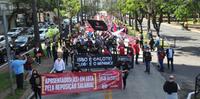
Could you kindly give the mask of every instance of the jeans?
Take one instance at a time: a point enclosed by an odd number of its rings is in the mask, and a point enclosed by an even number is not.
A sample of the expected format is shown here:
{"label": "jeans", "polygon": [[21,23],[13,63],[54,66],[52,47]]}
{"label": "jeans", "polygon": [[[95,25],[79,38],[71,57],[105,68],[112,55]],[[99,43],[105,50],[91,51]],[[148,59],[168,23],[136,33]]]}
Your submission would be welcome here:
{"label": "jeans", "polygon": [[40,64],[41,64],[41,57],[40,56],[36,56],[36,62]]}
{"label": "jeans", "polygon": [[159,61],[160,67],[160,71],[164,71],[163,60],[161,58]]}
{"label": "jeans", "polygon": [[[34,94],[35,98],[36,99],[41,99],[41,88],[34,88],[33,92],[34,90]],[[38,98],[38,97],[39,97],[40,98]]]}
{"label": "jeans", "polygon": [[24,82],[23,77],[23,73],[19,73],[21,74],[16,74],[16,79],[17,89],[23,89],[23,80]]}
{"label": "jeans", "polygon": [[146,69],[145,71],[149,73],[150,73],[150,61],[145,61]]}
{"label": "jeans", "polygon": [[136,54],[136,64],[140,63],[138,61],[139,54]]}
{"label": "jeans", "polygon": [[50,48],[47,48],[46,50],[48,58],[49,58],[53,55],[51,55],[51,51]]}
{"label": "jeans", "polygon": [[168,69],[170,69],[170,67],[169,63],[171,62],[171,71],[174,71],[173,60],[173,58],[168,58],[167,61],[168,65]]}

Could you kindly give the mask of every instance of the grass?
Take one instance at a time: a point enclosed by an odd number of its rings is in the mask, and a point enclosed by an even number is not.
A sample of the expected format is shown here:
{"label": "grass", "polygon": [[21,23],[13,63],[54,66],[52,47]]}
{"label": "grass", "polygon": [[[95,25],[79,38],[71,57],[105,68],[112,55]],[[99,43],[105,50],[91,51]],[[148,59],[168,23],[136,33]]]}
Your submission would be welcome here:
{"label": "grass", "polygon": [[2,92],[6,90],[11,87],[11,83],[9,77],[9,73],[7,72],[2,72],[4,73],[0,73],[0,81],[1,79],[0,84],[0,92]]}
{"label": "grass", "polygon": [[12,95],[11,93],[4,98],[6,99],[20,99],[20,98],[23,94],[25,91],[26,90],[16,90],[15,93],[15,95]]}

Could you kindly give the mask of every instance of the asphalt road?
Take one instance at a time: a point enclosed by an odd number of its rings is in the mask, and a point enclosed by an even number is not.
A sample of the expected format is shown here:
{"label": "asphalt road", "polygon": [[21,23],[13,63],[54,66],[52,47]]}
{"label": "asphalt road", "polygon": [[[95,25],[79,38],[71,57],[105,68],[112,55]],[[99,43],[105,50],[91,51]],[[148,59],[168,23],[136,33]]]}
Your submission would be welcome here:
{"label": "asphalt road", "polygon": [[[169,40],[170,44],[174,44],[174,40],[176,39],[176,44],[174,61],[175,67],[175,72],[171,73],[169,70],[165,69],[165,72],[161,74],[166,78],[167,78],[169,74],[174,74],[176,77],[177,82],[179,83],[182,88],[181,94],[180,95],[180,99],[182,99],[186,97],[187,93],[194,90],[195,82],[195,78],[200,72],[200,61],[199,63],[200,57],[200,33],[183,30],[182,30],[180,26],[179,27],[172,25],[168,25],[170,24],[163,23],[161,26],[161,31],[160,33],[162,37],[165,37]],[[153,62],[156,63],[157,63],[157,59],[155,54],[154,52],[154,57]],[[146,20],[144,23],[144,28],[146,25]],[[165,67],[167,67],[166,62],[166,58],[165,61]],[[152,29],[154,28],[152,27],[151,27]]]}
{"label": "asphalt road", "polygon": [[[145,67],[145,66],[142,62],[140,65],[136,65],[134,69],[130,71],[127,81],[127,88],[124,90],[113,90],[110,95],[113,97],[108,99],[166,99],[165,96],[166,94],[163,92],[162,87],[163,84],[165,80],[157,70],[152,66],[151,70],[151,74],[149,75],[146,73],[144,73]],[[107,99],[109,98],[105,98],[105,94],[109,92],[106,90],[107,91],[91,92],[76,94],[62,94],[52,95],[41,97],[44,99]],[[141,61],[142,57],[141,59],[140,57],[140,63]]]}

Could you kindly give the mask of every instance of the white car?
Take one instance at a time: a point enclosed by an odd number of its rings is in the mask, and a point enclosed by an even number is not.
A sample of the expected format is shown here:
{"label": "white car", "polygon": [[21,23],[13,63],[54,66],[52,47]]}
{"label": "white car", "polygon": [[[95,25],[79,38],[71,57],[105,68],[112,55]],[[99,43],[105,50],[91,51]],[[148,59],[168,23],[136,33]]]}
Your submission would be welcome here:
{"label": "white car", "polygon": [[40,40],[42,40],[42,41],[46,39],[46,36],[45,36],[48,31],[48,29],[44,28],[40,28],[42,29],[39,29]]}
{"label": "white car", "polygon": [[11,37],[17,37],[20,33],[21,31],[22,33],[23,29],[22,27],[15,27],[17,28],[12,28],[7,34]]}
{"label": "white car", "polygon": [[[5,36],[4,35],[0,35],[0,48],[6,47],[6,43]],[[8,38],[8,42],[11,43],[12,41],[12,40],[9,36]]]}

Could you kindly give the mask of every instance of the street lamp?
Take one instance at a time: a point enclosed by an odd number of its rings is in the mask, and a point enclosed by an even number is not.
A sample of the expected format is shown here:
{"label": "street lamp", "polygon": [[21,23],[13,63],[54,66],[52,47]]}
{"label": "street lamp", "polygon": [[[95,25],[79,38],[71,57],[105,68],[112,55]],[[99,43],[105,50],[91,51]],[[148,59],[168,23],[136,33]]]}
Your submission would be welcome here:
{"label": "street lamp", "polygon": [[11,64],[10,65],[11,59],[10,48],[8,38],[8,34],[7,36],[8,29],[7,31],[8,28],[6,14],[10,12],[12,9],[11,3],[10,5],[8,2],[4,2],[0,3],[0,12],[3,12],[1,13],[3,17],[4,34],[6,43],[6,48],[8,60],[9,71],[10,75],[11,86],[12,94],[14,95],[15,94],[14,89],[13,78]]}

